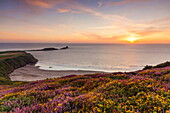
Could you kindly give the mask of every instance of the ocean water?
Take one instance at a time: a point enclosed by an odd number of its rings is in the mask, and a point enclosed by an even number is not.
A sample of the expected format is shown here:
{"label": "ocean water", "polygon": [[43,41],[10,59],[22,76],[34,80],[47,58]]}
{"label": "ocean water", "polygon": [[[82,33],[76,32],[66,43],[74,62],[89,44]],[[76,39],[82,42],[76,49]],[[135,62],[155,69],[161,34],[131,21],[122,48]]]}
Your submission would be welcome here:
{"label": "ocean water", "polygon": [[60,43],[62,44],[56,43],[23,43],[0,43],[0,51],[9,50],[22,50],[37,49],[41,49],[47,47],[53,47],[60,48],[65,46],[69,46],[69,49],[64,50],[50,51],[36,51],[30,52],[31,54],[39,60],[36,66],[40,66],[40,69],[51,70],[82,70],[103,71],[107,72],[124,71],[132,71],[141,69],[146,65],[155,65],[166,61],[170,61],[170,44],[70,44]]}

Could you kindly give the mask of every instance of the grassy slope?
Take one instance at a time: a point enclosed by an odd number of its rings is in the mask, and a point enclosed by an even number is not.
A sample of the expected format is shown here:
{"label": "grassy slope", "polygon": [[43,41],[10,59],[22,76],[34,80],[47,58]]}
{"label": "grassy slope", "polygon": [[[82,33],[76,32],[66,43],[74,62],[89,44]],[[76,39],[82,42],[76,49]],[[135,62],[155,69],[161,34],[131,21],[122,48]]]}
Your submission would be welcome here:
{"label": "grassy slope", "polygon": [[85,75],[71,75],[59,78],[49,79],[37,81],[29,82],[15,82],[9,85],[0,85],[0,112],[8,112],[10,111],[18,113],[26,112],[27,113],[33,112],[42,113],[46,112],[47,113],[66,113],[70,112],[75,113],[88,113],[92,112],[97,113],[118,113],[122,112],[132,113],[136,112],[140,113],[145,112],[145,113],[154,112],[164,113],[170,111],[170,92],[169,88],[170,78],[170,66],[158,68],[139,71],[126,73],[97,74]]}
{"label": "grassy slope", "polygon": [[16,55],[2,55],[4,56],[0,56],[0,59],[3,58],[15,56]]}

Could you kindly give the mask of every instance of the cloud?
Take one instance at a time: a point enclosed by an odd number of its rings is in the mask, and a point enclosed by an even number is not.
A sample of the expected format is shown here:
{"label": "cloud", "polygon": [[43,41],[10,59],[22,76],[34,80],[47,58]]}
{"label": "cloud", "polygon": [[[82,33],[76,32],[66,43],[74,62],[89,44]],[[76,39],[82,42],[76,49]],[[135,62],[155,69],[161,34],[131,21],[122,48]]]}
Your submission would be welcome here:
{"label": "cloud", "polygon": [[156,33],[157,32],[162,32],[168,30],[166,29],[170,29],[170,17],[168,17],[166,18],[157,19],[144,23],[146,24],[134,24],[134,26],[133,26],[128,30],[131,32],[144,36]]}
{"label": "cloud", "polygon": [[[167,27],[167,22],[169,22],[169,17],[165,18],[149,21],[151,22],[142,23],[138,23],[132,22],[134,21],[128,22],[126,21],[124,25],[122,24],[118,24],[113,22],[112,24],[107,26],[95,27],[89,32],[83,33],[83,36],[94,39],[98,39],[104,41],[106,40],[110,42],[116,41],[114,42],[125,42],[126,39],[130,37],[134,37],[139,39],[144,42],[148,40],[156,38],[161,39],[161,37],[165,37],[168,38],[170,34],[170,29],[169,25],[170,25],[169,23]],[[159,23],[166,23],[165,25],[161,24]],[[101,34],[102,33],[104,34]]]}
{"label": "cloud", "polygon": [[123,1],[113,2],[103,2],[103,4],[113,5],[115,5],[113,6],[126,4],[138,2],[142,2],[155,1],[153,0],[121,0]]}
{"label": "cloud", "polygon": [[31,1],[33,0],[25,0],[25,2],[31,5],[40,6],[38,7],[47,8],[51,8],[52,7],[51,4],[48,3],[43,1],[37,0]]}
{"label": "cloud", "polygon": [[77,2],[74,2],[74,4],[70,4],[66,7],[69,9],[69,12],[73,13],[77,12],[75,13],[87,13],[100,18],[108,21],[109,23],[109,21],[114,22],[118,24],[122,23],[120,24],[130,23],[131,20],[123,16],[122,16],[111,14],[101,13],[103,12],[98,11],[93,8],[91,8],[87,6],[85,6]]}
{"label": "cloud", "polygon": [[[27,4],[29,8],[30,8],[32,12],[39,13],[41,12],[39,11],[43,11],[47,9],[50,9],[58,11],[60,13],[86,13],[97,17],[101,19],[102,19],[119,24],[122,23],[120,24],[125,24],[130,23],[130,20],[127,18],[122,16],[111,14],[101,13],[103,12],[98,11],[94,8],[88,7],[90,6],[85,6],[85,5],[80,3],[80,0],[78,3],[78,0],[18,0],[21,2]],[[96,4],[98,3],[100,7],[103,5],[102,2],[96,2]]]}
{"label": "cloud", "polygon": [[169,41],[170,41],[169,34],[170,36],[170,29],[157,29],[157,30],[154,28],[150,28],[150,29],[149,31],[149,27],[148,29],[145,29],[142,31],[143,30],[139,31],[134,31],[130,30],[126,33],[122,34],[117,34],[111,33],[107,35],[96,33],[92,32],[94,33],[85,32],[87,33],[81,33],[82,37],[86,37],[87,41],[88,40],[96,41],[104,43],[106,42],[113,43],[126,43],[128,38],[130,37],[134,37],[138,39],[139,40],[141,40],[137,43],[144,43],[146,42],[151,43],[153,40],[156,41],[156,39],[160,39],[158,40],[161,41],[156,43],[167,43],[166,40]]}
{"label": "cloud", "polygon": [[[92,37],[96,39],[103,40],[114,40],[119,38],[122,39],[122,37],[125,38],[132,35],[136,36],[140,36],[143,37],[154,33],[163,31],[164,30],[166,25],[161,26],[156,23],[162,23],[166,21],[169,21],[170,17],[166,18],[150,21],[152,22],[144,23],[136,23],[132,20],[129,19],[124,16],[115,15],[113,14],[109,14],[101,12],[94,8],[92,8],[74,0],[29,0],[21,0],[23,1],[29,5],[32,6],[45,9],[49,8],[57,11],[60,13],[86,13],[97,17],[104,20],[104,22],[106,22],[110,24],[111,25],[105,26],[104,26],[93,28],[105,33],[102,34],[94,32],[81,33],[86,37]],[[154,1],[152,0],[122,0],[124,1],[114,2],[107,2],[107,4],[112,5],[120,5],[137,2],[141,2]],[[45,28],[41,29],[42,28],[38,28],[38,30],[50,32],[53,32],[53,30]],[[98,3],[98,7],[102,7],[105,4],[104,1],[104,0],[99,2]]]}
{"label": "cloud", "polygon": [[109,40],[114,41],[115,40],[124,38],[130,35],[133,35],[129,33],[130,34],[119,34],[113,33],[107,34],[95,32],[85,32],[80,34],[85,37],[87,37],[92,39],[101,40],[107,40],[108,41]]}
{"label": "cloud", "polygon": [[56,24],[51,26],[41,25],[27,25],[26,27],[31,30],[35,31],[39,31],[45,33],[49,32],[48,33],[60,34],[64,33],[69,32],[69,29],[73,29],[75,28],[71,25],[65,24]]}
{"label": "cloud", "polygon": [[83,36],[95,39],[103,40],[108,39],[106,40],[110,39],[113,39],[113,37],[110,37],[97,34],[91,33],[82,33]]}
{"label": "cloud", "polygon": [[109,35],[105,35],[97,33],[81,33],[81,36],[85,38],[86,40],[90,40],[94,42],[105,43],[125,43],[126,42],[125,39],[131,35],[124,34],[114,35],[115,34]]}
{"label": "cloud", "polygon": [[63,13],[72,12],[68,9],[57,8],[57,11],[61,13]]}
{"label": "cloud", "polygon": [[67,8],[69,9],[63,8],[56,8],[56,10],[60,13],[84,13],[81,11],[71,9]]}
{"label": "cloud", "polygon": [[[69,3],[76,0],[14,0],[23,3],[18,6],[23,8],[27,7],[31,12],[31,14],[40,14],[45,11],[49,9],[56,10],[61,13],[63,13],[72,12],[68,9],[64,7],[67,6],[69,4],[71,4]],[[65,6],[61,8],[60,6]]]}
{"label": "cloud", "polygon": [[157,23],[155,24],[166,23],[170,23],[170,17],[165,17],[167,18],[162,18],[153,20],[147,23],[151,23],[153,24]]}
{"label": "cloud", "polygon": [[158,33],[161,33],[167,31],[168,31],[169,33],[170,29],[163,29],[155,28],[149,27],[151,28],[147,28],[142,30],[137,30],[131,31],[131,32],[139,35],[144,37],[147,36]]}
{"label": "cloud", "polygon": [[[136,23],[132,21],[125,21],[125,23],[124,24],[118,23],[114,23],[114,21],[111,25],[107,26],[95,27],[92,29],[96,29],[101,31],[106,32],[110,31],[110,34],[114,34],[116,33],[126,35],[134,34],[138,35],[142,37],[152,34],[156,33],[157,32],[162,32],[168,30],[166,29],[170,29],[170,18],[168,17],[166,18],[157,19],[144,23]],[[115,31],[117,32],[114,32]]]}
{"label": "cloud", "polygon": [[43,8],[52,8],[57,5],[64,3],[65,3],[70,0],[18,0],[21,2],[26,3],[26,4],[35,6]]}
{"label": "cloud", "polygon": [[[120,20],[120,21],[125,20],[129,20],[126,18],[121,16],[108,14],[104,14],[98,11],[95,11],[94,9],[87,6],[83,5],[75,0],[19,0],[22,2],[27,4],[32,8],[31,6],[33,6],[35,10],[35,7],[40,8],[48,8],[56,10],[61,13],[87,13],[91,14],[95,16],[101,17],[105,19],[112,19],[114,20],[116,18]],[[99,5],[101,6],[102,4],[100,1]]]}

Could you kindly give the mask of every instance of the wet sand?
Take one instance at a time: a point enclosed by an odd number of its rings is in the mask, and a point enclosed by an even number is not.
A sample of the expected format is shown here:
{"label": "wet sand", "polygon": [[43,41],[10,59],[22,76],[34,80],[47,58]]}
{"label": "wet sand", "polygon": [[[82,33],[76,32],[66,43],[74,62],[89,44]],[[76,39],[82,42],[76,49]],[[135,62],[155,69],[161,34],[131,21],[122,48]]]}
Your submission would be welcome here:
{"label": "wet sand", "polygon": [[27,65],[27,66],[19,68],[15,70],[10,74],[9,75],[12,81],[29,81],[42,80],[48,78],[53,78],[60,77],[68,75],[73,75],[73,74],[77,75],[92,74],[96,73],[100,73],[102,72],[92,71],[86,71],[76,70],[78,71],[74,70],[76,71],[68,70],[68,71],[66,70],[62,71],[64,70],[60,71],[52,70],[46,70],[38,69],[40,68],[33,65]]}

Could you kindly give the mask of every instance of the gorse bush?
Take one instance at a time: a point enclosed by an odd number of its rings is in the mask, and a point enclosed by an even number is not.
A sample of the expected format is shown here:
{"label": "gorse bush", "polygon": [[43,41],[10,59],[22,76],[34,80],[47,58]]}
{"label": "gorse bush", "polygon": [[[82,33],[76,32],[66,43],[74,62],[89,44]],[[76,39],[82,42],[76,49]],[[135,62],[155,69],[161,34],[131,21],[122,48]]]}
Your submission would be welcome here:
{"label": "gorse bush", "polygon": [[20,113],[150,113],[154,112],[161,113],[168,113],[170,109],[170,92],[169,88],[170,70],[170,66],[166,67],[144,70],[136,72],[122,73],[99,74],[83,75],[71,75],[63,77],[29,82],[16,82],[12,84],[4,85],[0,85],[0,112]]}

